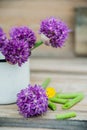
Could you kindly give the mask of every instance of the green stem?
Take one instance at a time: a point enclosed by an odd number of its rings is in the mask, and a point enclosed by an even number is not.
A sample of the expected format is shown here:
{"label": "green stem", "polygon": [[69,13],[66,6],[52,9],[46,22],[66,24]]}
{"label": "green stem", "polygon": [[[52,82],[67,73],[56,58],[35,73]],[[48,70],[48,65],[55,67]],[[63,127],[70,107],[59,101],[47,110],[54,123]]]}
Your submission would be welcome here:
{"label": "green stem", "polygon": [[70,108],[79,102],[84,98],[84,95],[83,94],[79,94],[78,96],[65,104],[64,104],[62,108],[65,109],[69,109]]}
{"label": "green stem", "polygon": [[76,97],[81,94],[83,93],[57,93],[56,95],[56,99],[57,98],[70,99],[72,99]]}
{"label": "green stem", "polygon": [[39,42],[36,42],[35,46],[30,50],[33,50],[43,44],[43,42],[41,41],[37,41]]}
{"label": "green stem", "polygon": [[51,80],[52,79],[48,78],[42,83],[42,86],[45,90],[46,88],[49,84]]}
{"label": "green stem", "polygon": [[51,110],[55,111],[56,109],[56,105],[55,104],[48,100],[48,106]]}
{"label": "green stem", "polygon": [[76,117],[76,113],[74,112],[67,112],[69,113],[60,114],[56,115],[56,119],[60,120],[64,119],[73,118],[71,117]]}
{"label": "green stem", "polygon": [[63,99],[54,97],[53,98],[49,98],[50,101],[56,103],[64,104],[68,102],[68,100],[67,99]]}

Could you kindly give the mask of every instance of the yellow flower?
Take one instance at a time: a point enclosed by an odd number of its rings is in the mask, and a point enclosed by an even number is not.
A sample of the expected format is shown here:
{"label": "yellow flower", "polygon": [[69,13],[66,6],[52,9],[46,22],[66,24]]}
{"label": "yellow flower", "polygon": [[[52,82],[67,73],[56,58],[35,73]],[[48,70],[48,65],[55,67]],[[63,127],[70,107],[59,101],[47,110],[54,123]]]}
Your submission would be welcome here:
{"label": "yellow flower", "polygon": [[51,98],[55,96],[56,92],[56,90],[52,87],[47,87],[46,90],[46,96],[47,94],[48,98]]}

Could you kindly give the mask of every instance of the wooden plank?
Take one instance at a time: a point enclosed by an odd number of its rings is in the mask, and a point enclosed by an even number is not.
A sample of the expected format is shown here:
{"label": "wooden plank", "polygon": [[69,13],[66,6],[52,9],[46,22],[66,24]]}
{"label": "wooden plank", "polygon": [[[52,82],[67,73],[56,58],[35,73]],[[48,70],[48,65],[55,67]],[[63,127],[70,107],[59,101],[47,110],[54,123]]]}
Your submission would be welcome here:
{"label": "wooden plank", "polygon": [[[85,97],[85,99],[73,107],[69,110],[64,111],[63,109],[62,111],[62,105],[58,104],[57,105],[57,110],[55,111],[48,110],[47,113],[46,113],[43,115],[36,118],[39,119],[47,119],[52,120],[50,119],[55,119],[56,114],[63,113],[67,112],[74,111],[77,113],[77,117],[71,119],[74,120],[87,120],[87,106],[85,105],[85,101],[87,104],[87,97]],[[14,103],[14,105],[7,105],[7,107],[6,107],[2,105],[2,107],[0,104],[0,118],[14,118],[12,119],[17,118],[19,119],[19,120],[24,118],[20,115],[19,114],[18,110],[17,112],[17,107]]]}
{"label": "wooden plank", "polygon": [[[50,130],[50,129],[38,128],[31,128],[27,127],[29,128],[17,127],[2,127],[1,130]],[[56,130],[60,130],[62,129],[58,129]],[[53,130],[52,128],[51,130]]]}
{"label": "wooden plank", "polygon": [[[72,84],[72,86],[75,85],[79,84],[82,85],[86,85],[87,81],[87,75],[77,74],[71,74],[67,73],[69,74],[63,73],[53,73],[46,71],[48,72],[43,72],[43,74],[40,72],[31,72],[31,82],[33,82],[34,84],[35,81],[39,83],[41,83],[45,78],[50,77],[52,80],[52,85],[53,83],[56,87],[57,84],[62,84],[60,85],[68,86],[68,84]],[[64,84],[65,82],[66,84],[64,85]]]}
{"label": "wooden plank", "polygon": [[52,120],[48,120],[44,119],[46,120],[39,119],[41,120],[33,119],[24,120],[26,119],[17,120],[19,119],[14,119],[8,118],[10,119],[2,118],[4,119],[0,118],[0,126],[10,127],[8,126],[12,127],[16,127],[14,126],[19,127],[23,127],[28,128],[26,127],[33,128],[41,128],[56,129],[60,129],[71,130],[75,129],[73,130],[85,130],[87,127],[87,121],[81,121],[67,120],[62,121]]}
{"label": "wooden plank", "polygon": [[65,73],[80,74],[87,74],[87,58],[82,58],[84,59],[80,58],[66,59],[41,59],[37,58],[39,59],[31,59],[30,62],[31,67],[30,65],[30,67],[31,71],[36,72],[41,72],[39,71],[46,72],[50,72],[61,73]]}

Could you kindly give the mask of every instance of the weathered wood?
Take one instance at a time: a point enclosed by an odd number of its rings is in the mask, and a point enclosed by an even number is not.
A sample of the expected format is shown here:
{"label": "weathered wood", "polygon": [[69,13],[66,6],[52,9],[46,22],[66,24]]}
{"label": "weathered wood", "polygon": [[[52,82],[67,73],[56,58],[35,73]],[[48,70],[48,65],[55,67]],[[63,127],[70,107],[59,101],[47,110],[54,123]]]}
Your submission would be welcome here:
{"label": "weathered wood", "polygon": [[[27,127],[29,128],[17,127],[2,127],[1,130],[51,130],[49,129],[45,129],[47,128],[43,129],[45,128],[31,128]],[[58,129],[56,130],[60,130],[62,129]],[[50,129],[52,130],[54,130],[54,129]]]}
{"label": "weathered wood", "polygon": [[[38,117],[38,119],[50,119],[48,120],[52,119],[55,119],[55,115],[59,113],[62,113],[70,111],[75,111],[77,113],[77,117],[71,119],[74,120],[87,120],[87,106],[85,102],[87,102],[87,97],[85,97],[85,99],[76,105],[71,108],[70,110],[65,110],[67,111],[62,110],[62,106],[63,105],[57,104],[57,110],[55,111],[48,110],[47,113],[46,113],[43,115]],[[19,116],[19,112],[17,110],[17,106],[15,105],[6,105],[8,106],[3,105],[1,106],[0,104],[0,118],[6,118],[4,117],[9,118],[16,118],[20,119],[24,118],[20,115]]]}
{"label": "weathered wood", "polygon": [[87,58],[80,58],[66,59],[55,59],[57,58],[53,59],[43,59],[40,58],[36,59],[31,59],[30,61],[31,67],[31,71],[38,72],[49,72],[53,73],[51,72],[58,73],[64,73],[79,74],[87,74]]}
{"label": "weathered wood", "polygon": [[87,121],[80,121],[74,120],[76,121],[72,120],[68,120],[60,121],[54,120],[50,119],[52,120],[48,120],[44,119],[46,120],[42,119],[44,120],[40,119],[41,120],[35,119],[27,119],[29,120],[23,119],[18,120],[20,119],[13,119],[9,118],[9,119],[4,118],[0,118],[0,126],[3,127],[3,126],[7,127],[5,126],[10,127],[8,126],[13,127],[23,127],[28,128],[26,127],[35,128],[42,128],[55,129],[59,129],[70,130],[74,130],[72,129],[77,130],[85,130],[87,127]]}

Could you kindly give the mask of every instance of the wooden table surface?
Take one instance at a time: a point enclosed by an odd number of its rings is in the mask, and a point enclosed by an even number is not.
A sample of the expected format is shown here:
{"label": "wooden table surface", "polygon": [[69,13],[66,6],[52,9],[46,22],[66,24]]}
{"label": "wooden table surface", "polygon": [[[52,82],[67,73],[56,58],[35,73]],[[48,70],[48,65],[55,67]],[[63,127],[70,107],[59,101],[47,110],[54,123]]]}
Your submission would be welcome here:
{"label": "wooden table surface", "polygon": [[[0,130],[11,130],[9,129],[18,130],[28,130],[26,129],[33,130],[41,130],[45,129],[46,130],[53,129],[62,130],[60,129],[73,130],[82,130],[87,128],[87,58],[83,59],[77,58],[79,59],[65,59],[67,60],[59,59],[60,60],[56,59],[31,59],[30,61],[31,79],[31,84],[41,84],[45,78],[50,77],[52,80],[50,84],[50,86],[53,86],[57,91],[68,92],[82,92],[85,94],[85,98],[80,102],[71,108],[71,109],[65,111],[60,107],[63,105],[57,104],[57,110],[55,111],[48,110],[44,115],[37,117],[28,119],[24,119],[21,115],[19,115],[16,104],[4,105],[0,105]],[[55,119],[55,115],[61,113],[67,112],[68,111],[75,111],[77,114],[78,115],[74,118],[67,120],[59,121]]]}

